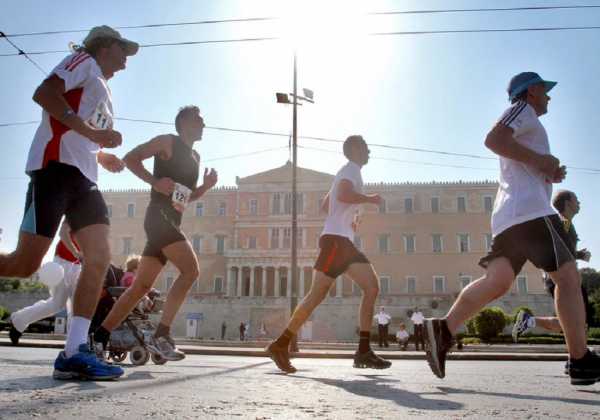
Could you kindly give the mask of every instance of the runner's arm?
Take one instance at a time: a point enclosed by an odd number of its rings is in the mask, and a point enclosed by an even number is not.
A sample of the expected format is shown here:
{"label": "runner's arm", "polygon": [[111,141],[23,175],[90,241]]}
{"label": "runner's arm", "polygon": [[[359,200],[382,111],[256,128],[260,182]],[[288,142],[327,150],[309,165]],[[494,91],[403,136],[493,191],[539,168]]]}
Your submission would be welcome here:
{"label": "runner's arm", "polygon": [[205,168],[203,179],[203,184],[195,189],[190,196],[189,200],[190,202],[199,199],[204,193],[212,188],[217,183],[218,179],[218,175],[217,171],[213,168],[209,169],[210,168]]}
{"label": "runner's arm", "polygon": [[167,135],[160,135],[147,142],[137,146],[123,157],[126,166],[132,173],[145,182],[153,186],[158,180],[143,166],[143,161],[152,157],[158,158],[162,155],[170,155],[171,142],[172,142],[171,136]]}
{"label": "runner's arm", "polygon": [[367,203],[378,204],[381,202],[381,198],[378,194],[368,195],[361,194],[356,192],[353,185],[351,181],[347,179],[343,179],[338,183],[337,195],[337,199],[342,202],[350,204],[358,204]]}

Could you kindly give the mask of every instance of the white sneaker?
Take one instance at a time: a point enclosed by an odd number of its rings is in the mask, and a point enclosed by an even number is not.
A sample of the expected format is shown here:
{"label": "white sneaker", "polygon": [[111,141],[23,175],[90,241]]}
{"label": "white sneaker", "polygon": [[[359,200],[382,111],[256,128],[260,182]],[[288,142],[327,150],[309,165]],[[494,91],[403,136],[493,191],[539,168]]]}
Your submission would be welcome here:
{"label": "white sneaker", "polygon": [[525,311],[521,310],[517,314],[515,323],[512,330],[512,335],[514,343],[518,342],[519,337],[535,327],[535,318]]}
{"label": "white sneaker", "polygon": [[185,353],[177,349],[174,342],[172,338],[163,336],[157,337],[151,335],[147,343],[147,347],[150,352],[157,354],[169,361],[177,361],[181,360],[185,358]]}

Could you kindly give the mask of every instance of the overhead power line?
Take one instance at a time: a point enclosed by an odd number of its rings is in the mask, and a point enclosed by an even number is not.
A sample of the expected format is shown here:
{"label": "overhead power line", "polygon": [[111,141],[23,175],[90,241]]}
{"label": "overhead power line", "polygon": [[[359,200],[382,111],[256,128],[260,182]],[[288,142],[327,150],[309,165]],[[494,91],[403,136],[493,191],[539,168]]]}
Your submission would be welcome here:
{"label": "overhead power line", "polygon": [[[366,13],[366,16],[414,15],[415,14],[437,14],[460,13],[479,13],[502,12],[531,11],[545,11],[558,10],[581,9],[591,9],[600,8],[600,5],[572,5],[562,6],[541,6],[519,7],[485,8],[442,9],[405,10],[395,11],[379,11]],[[172,27],[190,26],[207,25],[229,23],[260,22],[277,21],[284,18],[273,16],[267,16],[263,17],[255,17],[220,19],[210,19],[204,20],[149,24],[114,26],[115,29],[121,30]],[[6,36],[15,37],[43,36],[63,34],[88,33],[89,29],[70,29],[68,30],[60,30],[9,34]]]}
{"label": "overhead power line", "polygon": [[7,37],[4,33],[0,31],[0,38],[4,38],[8,43],[18,51],[15,55],[21,55],[23,56],[29,61],[39,70],[44,74],[47,75],[47,72],[36,62],[28,56],[28,54],[21,49]]}

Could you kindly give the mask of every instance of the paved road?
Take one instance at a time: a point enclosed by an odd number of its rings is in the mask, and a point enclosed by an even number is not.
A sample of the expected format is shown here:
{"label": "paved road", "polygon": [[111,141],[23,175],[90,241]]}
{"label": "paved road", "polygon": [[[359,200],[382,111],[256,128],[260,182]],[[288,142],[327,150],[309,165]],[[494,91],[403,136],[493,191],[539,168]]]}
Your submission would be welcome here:
{"label": "paved road", "polygon": [[572,387],[562,372],[563,362],[500,362],[450,361],[447,367],[448,376],[444,381],[435,378],[423,360],[396,360],[391,369],[385,371],[355,370],[348,359],[299,359],[294,362],[299,370],[296,375],[280,375],[268,359],[224,356],[188,356],[185,361],[158,366],[150,364],[140,367],[126,367],[126,374],[121,380],[113,382],[62,382],[51,379],[51,365],[57,350],[49,349],[0,347],[0,419],[47,419],[84,418],[88,419],[189,418],[308,419],[316,418],[349,419],[453,418],[540,419],[555,418],[600,419],[600,383],[590,387]]}

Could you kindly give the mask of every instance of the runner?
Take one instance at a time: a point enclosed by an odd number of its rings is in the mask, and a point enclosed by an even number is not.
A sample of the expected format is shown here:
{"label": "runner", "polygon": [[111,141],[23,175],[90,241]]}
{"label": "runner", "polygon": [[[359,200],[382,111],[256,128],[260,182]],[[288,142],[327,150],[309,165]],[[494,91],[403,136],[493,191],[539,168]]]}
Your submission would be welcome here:
{"label": "runner", "polygon": [[550,206],[552,183],[561,182],[567,173],[565,167],[551,154],[546,132],[538,117],[547,113],[547,105],[550,98],[547,94],[557,83],[543,80],[537,73],[527,72],[513,76],[508,88],[509,98],[512,104],[488,134],[485,143],[488,148],[500,156],[500,176],[499,187],[492,216],[492,233],[494,238],[491,252],[479,262],[486,270],[486,275],[463,289],[445,319],[425,319],[425,327],[428,341],[427,358],[433,373],[442,379],[445,375],[445,361],[453,340],[453,336],[462,324],[490,302],[505,294],[511,287],[517,274],[528,259],[537,267],[549,273],[556,286],[556,310],[564,331],[570,360],[569,371],[572,385],[590,385],[600,380],[600,358],[588,350],[585,329],[585,311],[580,285],[580,277],[570,249],[568,236],[559,217]]}
{"label": "runner", "polygon": [[[580,203],[575,193],[567,190],[561,190],[555,196],[552,203],[554,207],[559,213],[565,230],[570,240],[570,250],[577,260],[589,261],[591,257],[591,253],[586,249],[577,250],[578,236],[572,221],[574,217],[580,210]],[[512,333],[514,341],[517,342],[519,337],[537,326],[553,332],[561,333],[562,329],[558,317],[535,317],[522,310],[516,315],[516,321],[513,327]],[[592,320],[593,310],[590,306],[587,291],[582,283],[582,293],[586,314],[586,324],[589,325]],[[546,273],[544,276],[545,287],[549,294],[554,298],[555,286],[551,278]]]}
{"label": "runner", "polygon": [[[217,183],[217,174],[215,170],[206,168],[204,172],[203,185],[196,188],[198,178],[200,155],[192,149],[194,142],[201,140],[204,126],[204,122],[196,106],[188,106],[181,109],[176,116],[175,123],[178,135],[161,135],[137,147],[127,154],[124,159],[129,169],[141,179],[152,186],[150,203],[147,209],[144,224],[147,237],[147,241],[134,282],[120,297],[107,317],[94,335],[94,340],[102,345],[105,349],[110,337],[110,332],[120,325],[127,315],[150,290],[167,261],[171,261],[181,273],[169,291],[161,320],[148,345],[149,349],[167,360],[174,361],[183,359],[186,355],[177,349],[170,335],[170,327],[190,288],[197,279],[199,271],[197,258],[189,242],[180,229],[182,214],[188,202],[196,200]],[[152,175],[145,169],[142,161],[154,157],[154,170]]]}
{"label": "runner", "polygon": [[72,236],[70,228],[67,222],[63,221],[59,230],[59,234],[60,240],[55,249],[54,261],[63,267],[64,272],[64,276],[60,283],[49,290],[50,294],[50,298],[46,300],[41,300],[31,305],[11,314],[11,323],[9,334],[12,344],[16,346],[19,342],[20,337],[30,324],[37,321],[53,315],[66,308],[68,316],[68,326],[72,319],[73,297],[81,269],[80,261],[81,257],[80,251]]}
{"label": "runner", "polygon": [[27,193],[25,210],[16,251],[0,256],[0,277],[29,277],[37,270],[53,239],[64,214],[72,230],[75,240],[86,257],[82,265],[82,272],[74,296],[73,317],[64,349],[55,361],[54,377],[58,379],[82,378],[93,379],[113,379],[123,374],[122,369],[97,360],[87,344],[87,333],[98,299],[110,257],[110,249],[108,240],[109,222],[105,202],[96,184],[99,163],[110,172],[122,171],[122,163],[116,156],[99,151],[101,147],[113,148],[122,144],[121,134],[113,129],[111,94],[106,82],[117,72],[125,68],[127,57],[137,53],[138,44],[125,39],[115,30],[107,26],[99,26],[92,29],[83,42],[83,46],[76,52],[64,58],[35,91],[33,98],[43,109],[42,120],[30,148],[26,169],[31,179]]}
{"label": "runner", "polygon": [[362,194],[363,181],[361,175],[361,168],[369,161],[369,149],[362,136],[353,135],[347,138],[342,149],[348,161],[337,173],[332,186],[323,203],[323,207],[329,210],[319,242],[320,252],[315,265],[316,274],[310,290],[296,309],[281,336],[270,344],[265,350],[281,370],[287,373],[293,373],[297,370],[291,363],[288,349],[290,341],[319,304],[323,301],[336,278],[345,273],[363,289],[363,295],[359,312],[360,318],[359,347],[354,357],[354,367],[383,369],[390,367],[391,363],[374,354],[370,346],[370,331],[374,314],[374,307],[379,291],[379,281],[374,269],[365,255],[356,249],[353,243],[354,231],[357,225],[355,217],[361,203],[381,204],[381,198],[378,194],[368,195]]}

